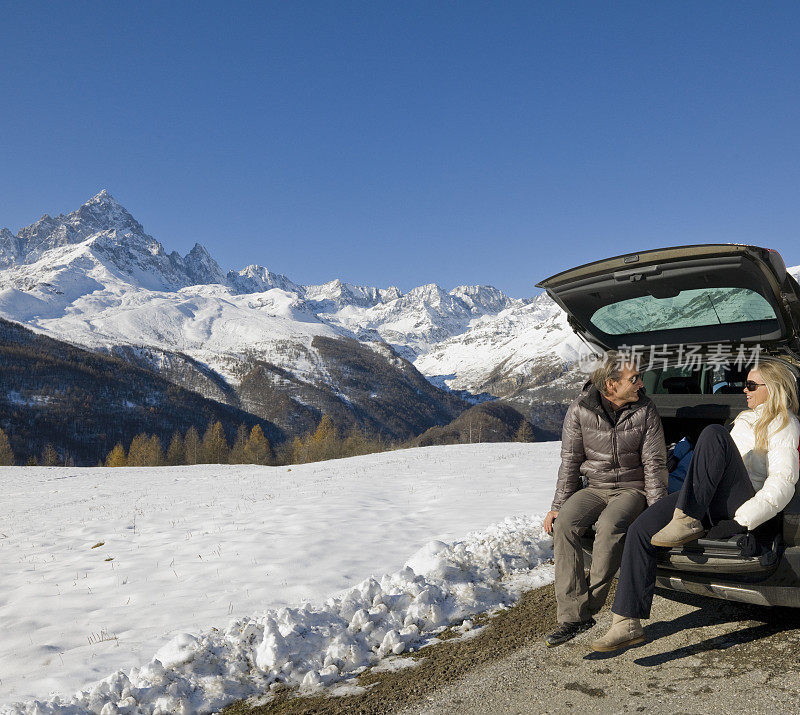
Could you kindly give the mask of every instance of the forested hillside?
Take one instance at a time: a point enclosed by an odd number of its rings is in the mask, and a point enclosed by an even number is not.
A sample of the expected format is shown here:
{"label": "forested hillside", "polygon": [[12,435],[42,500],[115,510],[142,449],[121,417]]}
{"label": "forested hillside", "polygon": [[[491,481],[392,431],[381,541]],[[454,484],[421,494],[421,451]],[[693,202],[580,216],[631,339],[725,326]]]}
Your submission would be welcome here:
{"label": "forested hillside", "polygon": [[6,433],[18,462],[43,455],[49,443],[58,454],[61,462],[90,465],[103,461],[117,442],[128,444],[134,436],[142,432],[156,434],[164,445],[168,445],[175,430],[184,433],[192,426],[202,435],[210,422],[220,421],[230,444],[234,441],[240,424],[250,428],[258,423],[272,445],[285,439],[285,433],[272,423],[243,410],[208,399],[121,359],[86,350],[36,334],[16,324],[0,319],[0,426]]}

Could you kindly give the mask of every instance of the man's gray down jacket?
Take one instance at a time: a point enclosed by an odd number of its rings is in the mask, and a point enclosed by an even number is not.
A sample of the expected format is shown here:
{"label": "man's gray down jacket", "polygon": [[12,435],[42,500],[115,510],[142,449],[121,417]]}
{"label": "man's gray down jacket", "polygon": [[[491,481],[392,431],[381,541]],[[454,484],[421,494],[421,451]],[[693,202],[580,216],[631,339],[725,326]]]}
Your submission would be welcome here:
{"label": "man's gray down jacket", "polygon": [[645,491],[648,505],[651,505],[667,494],[666,448],[661,420],[653,402],[645,396],[623,409],[614,426],[604,410],[598,390],[590,384],[572,403],[566,413],[563,428],[560,467],[552,510],[559,511],[565,501],[581,487],[581,474],[586,476],[589,486],[601,488],[639,488]]}

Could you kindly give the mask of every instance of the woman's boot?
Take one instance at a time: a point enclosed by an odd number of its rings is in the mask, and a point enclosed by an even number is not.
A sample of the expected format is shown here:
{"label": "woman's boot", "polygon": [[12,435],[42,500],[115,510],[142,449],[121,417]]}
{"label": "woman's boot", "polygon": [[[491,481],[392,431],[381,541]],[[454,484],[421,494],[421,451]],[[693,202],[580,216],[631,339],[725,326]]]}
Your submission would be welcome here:
{"label": "woman's boot", "polygon": [[606,635],[596,640],[592,644],[592,650],[600,652],[609,652],[641,643],[645,641],[644,633],[639,619],[612,614],[612,625]]}
{"label": "woman's boot", "polygon": [[707,532],[700,521],[686,514],[680,509],[676,507],[672,520],[651,538],[651,545],[659,547],[676,547],[698,539]]}

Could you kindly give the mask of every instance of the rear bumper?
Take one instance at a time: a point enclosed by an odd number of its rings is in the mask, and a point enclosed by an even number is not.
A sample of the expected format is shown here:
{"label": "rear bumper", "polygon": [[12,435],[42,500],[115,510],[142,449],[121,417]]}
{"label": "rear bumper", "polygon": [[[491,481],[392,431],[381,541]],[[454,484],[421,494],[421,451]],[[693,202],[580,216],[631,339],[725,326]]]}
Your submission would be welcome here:
{"label": "rear bumper", "polygon": [[800,547],[792,547],[785,550],[775,569],[762,580],[755,580],[755,574],[751,575],[750,579],[734,578],[727,574],[704,573],[683,571],[677,568],[658,568],[656,586],[666,589],[696,594],[721,599],[761,605],[800,608]]}
{"label": "rear bumper", "polygon": [[[717,560],[721,553],[704,560],[693,554],[687,557],[681,569],[681,560],[673,554],[658,565],[656,586],[664,589],[701,595],[726,600],[768,606],[800,608],[800,545],[784,549],[777,563],[767,566],[757,564],[759,559],[729,558],[724,564]],[[591,558],[591,541],[587,540],[583,544],[588,563]]]}
{"label": "rear bumper", "polygon": [[658,558],[659,570],[679,571],[686,574],[697,573],[718,576],[722,578],[749,578],[753,580],[762,580],[768,578],[778,567],[781,557],[780,541],[775,541],[772,549],[759,556],[742,556],[736,537],[726,540],[713,540],[701,539],[689,543],[681,547],[660,551]]}

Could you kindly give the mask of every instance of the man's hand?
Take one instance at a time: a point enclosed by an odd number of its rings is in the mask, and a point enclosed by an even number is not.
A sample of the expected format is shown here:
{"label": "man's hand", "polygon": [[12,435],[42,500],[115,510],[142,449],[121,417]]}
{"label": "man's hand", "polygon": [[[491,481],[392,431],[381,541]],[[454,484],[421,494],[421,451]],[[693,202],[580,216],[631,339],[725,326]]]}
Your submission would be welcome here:
{"label": "man's hand", "polygon": [[558,515],[559,511],[549,511],[545,517],[543,526],[545,531],[548,535],[552,535],[553,531],[553,523]]}

